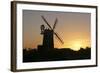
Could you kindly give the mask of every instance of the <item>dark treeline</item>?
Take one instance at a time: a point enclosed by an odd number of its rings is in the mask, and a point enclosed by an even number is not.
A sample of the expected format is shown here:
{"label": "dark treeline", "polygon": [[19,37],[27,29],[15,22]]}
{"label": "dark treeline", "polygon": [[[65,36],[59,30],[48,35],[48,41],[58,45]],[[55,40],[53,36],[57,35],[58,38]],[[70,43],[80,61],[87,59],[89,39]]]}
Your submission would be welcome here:
{"label": "dark treeline", "polygon": [[77,60],[86,59],[90,59],[91,57],[91,48],[87,47],[85,48],[80,48],[80,50],[78,51],[71,50],[70,48],[65,48],[59,49],[55,48],[51,50],[47,51],[43,51],[36,49],[32,49],[26,50],[28,49],[23,49],[23,62],[32,62],[47,61],[52,61],[67,60]]}

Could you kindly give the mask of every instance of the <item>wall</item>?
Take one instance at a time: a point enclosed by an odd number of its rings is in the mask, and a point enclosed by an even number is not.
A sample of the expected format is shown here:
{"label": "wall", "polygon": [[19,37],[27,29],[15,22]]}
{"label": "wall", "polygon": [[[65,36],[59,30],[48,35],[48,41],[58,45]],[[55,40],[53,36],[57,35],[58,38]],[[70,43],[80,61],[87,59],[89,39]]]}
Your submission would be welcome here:
{"label": "wall", "polygon": [[[10,1],[12,0],[0,0],[0,73],[12,73],[10,70],[10,33],[11,35],[10,28],[11,30],[10,25],[10,7],[11,9],[10,5]],[[70,73],[87,73],[85,72],[95,73],[93,72],[99,73],[100,71],[100,65],[97,67],[85,68],[69,69],[52,70],[40,71],[34,71],[34,73],[54,73],[52,72],[56,73],[54,72],[61,73],[67,73],[65,72]],[[35,0],[30,0],[30,1],[45,2],[61,3],[73,4],[77,4],[90,5],[98,5],[100,7],[99,3],[100,4],[99,0],[98,1],[96,0],[37,0],[39,1]],[[98,45],[98,55],[100,55],[100,50],[99,48],[100,46]],[[100,25],[98,25],[98,32],[99,31],[100,31]],[[99,43],[100,43],[99,40],[100,42],[100,38],[97,38],[99,39],[98,40],[98,44]],[[32,71],[30,72],[25,72],[28,73],[33,73]],[[100,63],[100,56],[99,58],[99,65]],[[100,34],[99,32],[99,34],[99,35],[97,36],[100,37]],[[100,20],[99,22],[98,24],[100,23]],[[100,9],[99,11],[98,14],[100,11]],[[99,16],[99,14],[97,15]],[[99,17],[98,18],[99,21]],[[23,73],[22,71],[21,73]]]}

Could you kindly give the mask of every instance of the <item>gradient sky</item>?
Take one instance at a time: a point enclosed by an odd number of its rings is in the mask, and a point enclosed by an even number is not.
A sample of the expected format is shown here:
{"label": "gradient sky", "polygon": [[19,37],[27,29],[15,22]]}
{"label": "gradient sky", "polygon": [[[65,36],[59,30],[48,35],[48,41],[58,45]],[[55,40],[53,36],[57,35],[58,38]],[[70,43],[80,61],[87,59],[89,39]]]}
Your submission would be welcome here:
{"label": "gradient sky", "polygon": [[48,27],[41,17],[41,15],[43,15],[51,26],[53,26],[55,19],[58,18],[58,22],[56,27],[55,29],[55,33],[56,31],[63,40],[64,42],[63,46],[54,36],[54,44],[55,48],[72,48],[74,50],[79,50],[80,47],[83,47],[84,48],[88,46],[89,48],[91,44],[90,41],[91,43],[91,28],[90,24],[92,23],[90,23],[91,15],[88,13],[84,13],[68,12],[64,12],[66,13],[62,12],[42,11],[26,10],[23,10],[23,48],[37,48],[37,44],[38,45],[42,44],[43,37],[44,36],[39,33],[41,32],[40,27],[43,23],[47,29]]}

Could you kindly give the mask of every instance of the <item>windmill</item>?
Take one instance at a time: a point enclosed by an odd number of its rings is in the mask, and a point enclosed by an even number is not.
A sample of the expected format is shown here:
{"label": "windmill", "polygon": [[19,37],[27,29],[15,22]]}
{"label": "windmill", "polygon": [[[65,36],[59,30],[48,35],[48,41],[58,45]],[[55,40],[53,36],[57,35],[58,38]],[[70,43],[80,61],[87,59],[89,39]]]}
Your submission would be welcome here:
{"label": "windmill", "polygon": [[[43,45],[39,45],[38,48],[42,48],[44,49],[44,51],[48,50],[46,51],[53,49],[54,49],[54,34],[56,37],[60,42],[62,45],[64,43],[62,39],[59,37],[58,33],[54,31],[56,27],[58,21],[57,17],[54,23],[53,28],[52,28],[45,18],[43,17],[45,16],[41,16],[45,23],[47,24],[48,28],[44,28],[46,27],[43,25],[41,25],[40,29],[41,27],[41,33],[43,36]],[[41,50],[42,50],[43,49],[41,49]]]}

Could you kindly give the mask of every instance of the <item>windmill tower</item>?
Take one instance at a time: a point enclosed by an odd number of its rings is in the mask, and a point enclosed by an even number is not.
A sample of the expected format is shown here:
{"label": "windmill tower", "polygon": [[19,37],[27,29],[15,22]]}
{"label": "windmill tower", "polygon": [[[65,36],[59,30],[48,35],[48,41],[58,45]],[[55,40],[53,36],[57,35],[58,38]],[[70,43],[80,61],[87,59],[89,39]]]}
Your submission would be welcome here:
{"label": "windmill tower", "polygon": [[44,25],[41,25],[40,29],[41,27],[41,33],[43,36],[43,44],[38,46],[38,50],[39,48],[44,51],[48,51],[54,49],[54,34],[58,40],[63,44],[64,42],[63,41],[54,30],[55,30],[56,25],[58,21],[56,17],[56,19],[54,23],[53,28],[52,28],[45,18],[43,17],[45,16],[41,16],[45,23],[47,24],[48,28],[47,27],[46,29]]}

